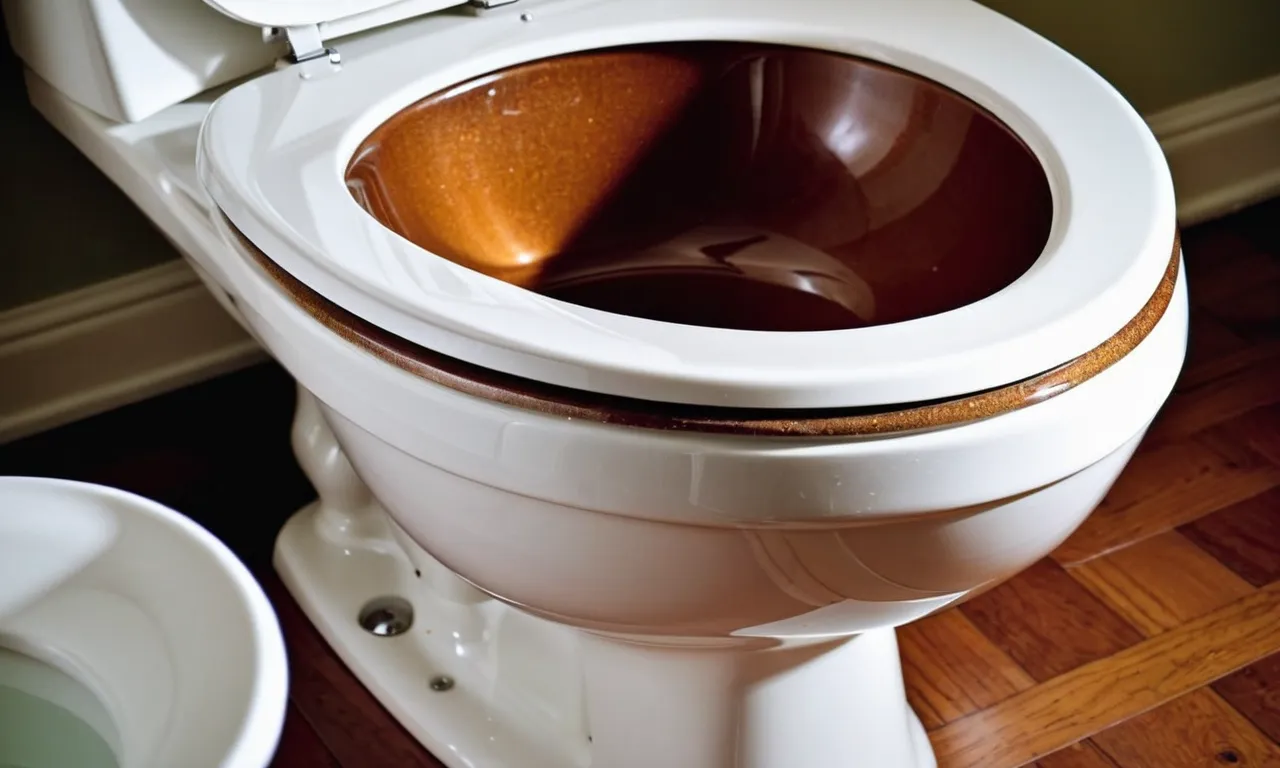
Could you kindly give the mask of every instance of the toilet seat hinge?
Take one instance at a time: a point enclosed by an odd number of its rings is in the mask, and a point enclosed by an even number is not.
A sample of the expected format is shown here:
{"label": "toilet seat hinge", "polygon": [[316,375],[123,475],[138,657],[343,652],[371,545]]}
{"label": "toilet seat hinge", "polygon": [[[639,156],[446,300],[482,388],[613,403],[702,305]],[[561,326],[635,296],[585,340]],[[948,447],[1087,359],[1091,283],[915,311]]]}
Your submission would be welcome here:
{"label": "toilet seat hinge", "polygon": [[283,39],[289,47],[288,60],[293,63],[300,63],[327,57],[331,64],[339,64],[341,60],[340,53],[335,49],[326,47],[317,24],[280,28],[269,28],[265,30],[264,39],[269,42]]}

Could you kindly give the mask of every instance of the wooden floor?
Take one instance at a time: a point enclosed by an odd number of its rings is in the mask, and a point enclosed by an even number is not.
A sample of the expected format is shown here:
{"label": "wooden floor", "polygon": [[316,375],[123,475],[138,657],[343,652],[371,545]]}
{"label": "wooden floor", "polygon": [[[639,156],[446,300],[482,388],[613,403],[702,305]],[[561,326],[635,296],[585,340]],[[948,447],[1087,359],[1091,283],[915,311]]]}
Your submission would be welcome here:
{"label": "wooden floor", "polygon": [[[1280,358],[1280,200],[1184,233],[1194,313],[1190,356],[1177,391],[1123,476],[1099,510],[1058,551],[1005,585],[899,631],[910,699],[931,733],[941,768],[1191,768],[1203,766],[1280,766]],[[226,541],[260,575],[280,613],[291,653],[291,702],[277,767],[405,768],[440,765],[401,730],[338,662],[269,572],[271,539],[285,518],[313,495],[288,453],[293,386],[279,368],[263,366],[0,448],[0,474],[53,475],[110,484],[151,496],[191,516]]]}

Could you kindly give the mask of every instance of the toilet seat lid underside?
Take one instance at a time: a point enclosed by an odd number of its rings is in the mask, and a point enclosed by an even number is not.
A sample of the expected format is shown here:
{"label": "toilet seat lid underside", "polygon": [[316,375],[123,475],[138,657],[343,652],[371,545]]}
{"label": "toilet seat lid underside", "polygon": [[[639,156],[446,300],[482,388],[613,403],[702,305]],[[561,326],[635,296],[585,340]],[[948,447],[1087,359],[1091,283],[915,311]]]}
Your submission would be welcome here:
{"label": "toilet seat lid underside", "polygon": [[[284,270],[327,299],[390,333],[464,362],[549,384],[644,400],[744,408],[828,408],[874,406],[948,398],[1005,385],[1056,367],[1095,348],[1129,322],[1152,296],[1166,271],[1175,217],[1172,184],[1159,146],[1136,112],[1098,75],[1042,38],[977,4],[930,0],[908,5],[886,0],[797,0],[784,4],[753,0],[559,0],[529,5],[532,22],[514,13],[475,18],[453,13],[431,16],[339,43],[344,63],[310,62],[265,75],[234,89],[216,103],[205,125],[199,150],[201,179],[229,221]],[[534,59],[590,48],[675,39],[757,41],[840,51],[911,71],[954,89],[1000,118],[1024,140],[1045,168],[1054,199],[1053,224],[1041,259],[1015,283],[991,297],[949,312],[903,323],[844,331],[769,333],[666,324],[594,310],[544,297],[435,256],[387,229],[358,205],[343,181],[352,152],[379,124],[419,98],[475,76]]]}

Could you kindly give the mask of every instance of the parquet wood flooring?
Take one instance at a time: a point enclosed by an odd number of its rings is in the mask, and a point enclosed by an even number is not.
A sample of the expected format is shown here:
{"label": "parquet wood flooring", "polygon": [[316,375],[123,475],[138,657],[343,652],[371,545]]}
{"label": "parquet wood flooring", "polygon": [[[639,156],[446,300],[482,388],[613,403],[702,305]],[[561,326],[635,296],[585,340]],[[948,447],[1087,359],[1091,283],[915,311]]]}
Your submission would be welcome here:
{"label": "parquet wood flooring", "polygon": [[1170,766],[1202,766],[1209,768],[1225,765],[1280,766],[1280,746],[1261,733],[1210,689],[1199,689],[1094,736],[1093,742],[1114,764],[1128,768],[1166,768]]}
{"label": "parquet wood flooring", "polygon": [[1280,654],[1274,654],[1213,684],[1213,689],[1236,709],[1252,721],[1254,725],[1274,740],[1280,742]]}
{"label": "parquet wood flooring", "polygon": [[1169,531],[1081,565],[1071,572],[1072,576],[1131,625],[1148,637],[1179,626],[1247,595],[1253,590],[1250,584],[1176,531]]}
{"label": "parquet wood flooring", "polygon": [[[1003,584],[898,632],[909,697],[933,739],[941,768],[1185,768],[1280,766],[1280,338],[1280,201],[1273,201],[1188,231],[1184,237],[1193,310],[1188,361],[1175,392],[1131,463],[1097,512],[1051,556]],[[58,476],[107,483],[142,493],[185,512],[225,540],[258,573],[280,614],[291,657],[291,702],[276,765],[280,768],[440,767],[351,676],[290,599],[268,567],[271,543],[281,523],[313,494],[289,455],[292,383],[269,364],[0,448],[0,473]]]}

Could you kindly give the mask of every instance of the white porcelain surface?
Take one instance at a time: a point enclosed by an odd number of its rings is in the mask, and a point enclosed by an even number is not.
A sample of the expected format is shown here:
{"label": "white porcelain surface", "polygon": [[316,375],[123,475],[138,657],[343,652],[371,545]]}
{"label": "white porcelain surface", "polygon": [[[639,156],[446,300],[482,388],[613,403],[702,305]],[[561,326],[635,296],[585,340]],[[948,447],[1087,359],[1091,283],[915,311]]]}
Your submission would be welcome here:
{"label": "white porcelain surface", "polygon": [[[906,768],[934,768],[932,751],[916,716],[906,707],[892,629],[879,629],[851,639],[752,653],[693,650],[633,648],[528,616],[495,600],[458,601],[447,592],[472,589],[414,545],[400,546],[392,524],[379,509],[354,518],[317,503],[294,516],[278,539],[275,564],[292,595],[357,677],[419,741],[451,768],[623,768],[654,765],[721,765],[846,767],[848,754],[875,756],[884,765]],[[667,726],[709,729],[739,700],[735,686],[716,685],[717,679],[741,671],[765,674],[797,653],[811,662],[777,680],[782,687],[802,686],[800,694],[756,696],[752,728],[754,763],[713,762],[702,750],[723,750],[729,745],[722,739],[684,738]],[[354,618],[369,599],[402,594],[415,609],[414,633],[398,638],[375,637],[359,627]],[[769,754],[769,727],[798,720],[801,731],[830,725],[815,713],[839,720],[836,743],[811,732],[797,751],[787,744],[783,755]],[[653,695],[663,693],[657,683],[673,677],[682,683],[681,693],[698,695],[676,708],[662,701],[662,721],[655,721]],[[450,691],[434,692],[428,683],[442,674],[455,681]],[[341,525],[379,528],[379,535],[347,536]],[[422,565],[433,563],[439,577],[428,583]],[[650,701],[634,687],[648,683]],[[757,693],[777,693],[762,685]]]}
{"label": "white porcelain surface", "polygon": [[[278,542],[277,563],[302,605],[367,686],[449,765],[578,765],[611,768],[656,764],[781,768],[802,754],[811,766],[862,750],[898,765],[931,764],[903,704],[897,667],[862,659],[894,627],[917,619],[980,586],[1008,577],[1051,551],[1088,515],[1120,472],[1172,385],[1183,358],[1186,332],[1186,286],[1180,282],[1169,310],[1146,340],[1125,358],[1083,385],[1027,409],[952,429],[861,440],[768,440],[629,429],[518,410],[439,387],[388,366],[322,328],[273,287],[247,258],[220,261],[248,324],[318,401],[304,393],[295,443],[323,501],[294,520]],[[437,632],[376,646],[352,622],[361,602],[387,593],[403,595],[453,639],[431,650]],[[431,689],[408,690],[424,674],[447,674],[479,701],[443,708]],[[845,674],[808,675],[828,663],[850,671],[865,663],[889,675],[850,695]],[[792,716],[817,700],[838,723]],[[641,717],[630,707],[633,695],[663,715]],[[511,607],[479,599],[450,572]],[[809,647],[815,658],[778,648]],[[579,757],[584,733],[591,736],[586,757]],[[612,640],[571,634],[607,632]],[[759,673],[759,685],[739,685]]]}
{"label": "white porcelain surface", "polygon": [[[312,397],[302,390],[294,430],[295,446],[322,498],[290,520],[277,542],[275,565],[307,614],[365,685],[450,768],[626,768],[658,765],[844,768],[852,755],[899,768],[933,768],[932,751],[916,716],[907,708],[892,628],[877,628],[857,636],[785,643],[749,638],[697,642],[667,640],[643,643],[582,633],[533,617],[478,593],[402,534],[346,464]],[[416,615],[411,632],[396,638],[375,637],[354,621],[366,602],[389,594],[409,599]],[[450,691],[434,691],[428,683],[443,674],[453,681]]]}
{"label": "white porcelain surface", "polygon": [[[105,125],[36,86],[32,98],[189,253],[201,276],[301,384],[294,450],[322,498],[291,521],[277,543],[276,564],[292,593],[348,665],[397,718],[452,768],[624,768],[653,764],[729,768],[827,768],[864,754],[872,765],[932,768],[927,740],[905,704],[891,630],[1029,565],[1067,537],[1106,493],[1170,390],[1184,356],[1187,318],[1185,283],[1152,333],[1126,357],[1082,385],[1025,409],[953,428],[864,439],[766,439],[631,429],[519,410],[432,384],[376,359],[324,328],[288,299],[224,230],[207,196],[187,186],[198,105],[130,130]],[[244,122],[222,122],[217,142],[240,136],[245,147],[216,149],[251,184],[232,220],[303,279],[317,279],[339,261],[375,251],[389,283],[413,284],[412,268],[446,269],[361,222],[322,202],[340,190],[342,155],[382,117],[437,85],[513,61],[585,44],[708,33],[714,18],[725,36],[853,46],[866,55],[930,72],[976,97],[1025,132],[1055,177],[1060,212],[1048,256],[1014,289],[948,319],[957,329],[992,305],[1025,322],[991,324],[971,356],[927,357],[922,321],[898,325],[900,347],[867,370],[876,386],[930,382],[959,387],[1020,364],[1008,350],[1026,348],[1048,361],[1120,326],[1149,297],[1166,262],[1174,220],[1165,172],[1146,133],[1101,82],[1046,45],[967,5],[929,2],[924,17],[893,4],[859,0],[866,17],[833,33],[832,3],[819,30],[815,2],[785,13],[758,2],[593,2],[540,4],[536,21],[556,20],[549,31],[512,32],[499,13],[482,22],[454,16],[411,23],[345,45],[345,70],[290,69],[235,92]],[[434,311],[466,313],[466,322],[420,325],[483,357],[524,332],[565,332],[557,341],[592,339],[606,326],[472,276]],[[733,355],[760,358],[770,339],[745,333],[724,350],[688,347],[707,356],[706,379],[724,374],[733,392],[768,391],[761,366],[731,367]],[[580,353],[605,366],[649,367],[676,382],[678,359],[648,353],[640,340],[603,333]],[[393,594],[411,601],[417,615],[414,631],[393,639],[370,636],[355,621],[366,600]],[[800,365],[785,370],[800,402],[853,387],[834,373]],[[383,307],[410,318],[409,305],[352,289],[348,309]],[[321,258],[296,246],[323,228],[327,244],[352,243]],[[1025,54],[1039,65],[1039,79],[1006,72],[1008,57]],[[261,195],[292,199],[296,216],[284,227]],[[822,338],[790,336],[798,356],[824,349]],[[623,28],[605,21],[664,13],[662,22]],[[336,83],[345,101],[326,103],[312,84]],[[348,79],[362,59],[385,80]],[[619,383],[603,366],[576,383]],[[469,340],[482,321],[509,335]],[[455,682],[445,693],[423,684],[443,673]],[[538,350],[503,360],[555,362]]]}
{"label": "white porcelain surface", "polygon": [[[754,407],[818,407],[900,403],[961,394],[1001,385],[1047,370],[1091,349],[1128,322],[1152,294],[1168,262],[1174,219],[1172,183],[1160,149],[1138,114],[1101,78],[1057,47],[976,3],[951,0],[790,0],[552,0],[531,6],[519,3],[483,18],[444,13],[341,43],[342,66],[321,62],[271,73],[238,87],[215,104],[201,139],[201,178],[232,222],[281,266],[316,291],[378,326],[443,353],[484,367],[571,387],[659,401]],[[425,251],[385,228],[357,204],[343,183],[343,171],[355,147],[382,121],[421,96],[500,67],[568,51],[643,41],[680,39],[755,40],[847,52],[908,69],[952,87],[988,109],[1019,133],[1044,164],[1055,200],[1055,216],[1045,254],[1017,283],[985,301],[909,323],[809,334],[747,332],[660,323],[566,304],[480,274]]]}
{"label": "white porcelain surface", "polygon": [[332,26],[336,22],[346,27],[361,16],[371,20],[393,15],[397,20],[462,4],[467,0],[203,0],[209,5],[229,16],[245,23],[260,27],[288,27],[310,25]]}
{"label": "white porcelain surface", "polygon": [[[174,511],[119,490],[61,480],[0,477],[0,527],[5,546],[27,546],[41,557],[4,558],[1,569],[5,592],[14,584],[37,586],[39,594],[28,593],[22,606],[0,617],[0,645],[58,668],[85,686],[102,704],[112,721],[112,733],[103,734],[117,751],[122,768],[173,768],[177,767],[264,768],[272,758],[282,726],[287,693],[286,654],[276,618],[260,588],[242,564],[214,537]],[[44,523],[58,522],[63,532],[54,542]]]}
{"label": "white porcelain surface", "polygon": [[227,18],[197,0],[3,0],[2,5],[10,42],[25,64],[76,102],[114,121],[138,121],[206,90],[269,66],[282,52],[281,46],[263,43],[262,31]]}
{"label": "white porcelain surface", "polygon": [[[220,260],[244,316],[273,354],[340,419],[333,424],[354,464],[378,497],[387,503],[381,475],[397,476],[392,467],[424,467],[423,472],[440,471],[441,492],[471,482],[504,503],[544,504],[645,519],[705,525],[901,521],[915,515],[991,503],[1040,488],[1081,470],[1114,451],[1143,429],[1167,395],[1182,359],[1186,330],[1185,287],[1180,284],[1170,310],[1145,342],[1118,363],[1082,385],[1030,408],[958,427],[876,439],[793,438],[764,440],[735,436],[631,429],[521,410],[434,385],[379,360],[316,323],[269,282],[248,256]],[[387,457],[387,464],[365,459],[357,443]]]}
{"label": "white porcelain surface", "polygon": [[26,514],[20,499],[10,498],[0,505],[0,620],[39,599],[101,555],[113,542],[117,533],[116,518],[102,513],[100,507],[91,500],[68,496],[63,504],[39,506],[40,515]]}
{"label": "white porcelain surface", "polygon": [[[503,523],[473,517],[477,509],[418,465],[433,486],[396,518],[443,525],[419,536],[433,551],[455,553],[459,527],[489,539],[471,546],[481,565],[463,573],[488,587],[504,577],[503,592],[580,611],[573,622],[584,625],[582,595],[591,592],[605,609],[658,621],[666,634],[691,633],[689,614],[723,617],[726,605],[759,612],[787,605],[795,617],[728,636],[613,638],[587,634],[532,616],[479,594],[414,542],[362,486],[311,394],[301,389],[293,443],[322,499],[292,518],[277,542],[276,565],[294,597],[352,670],[412,733],[452,768],[628,768],[658,764],[765,768],[846,766],[851,755],[868,758],[867,764],[930,768],[934,762],[923,731],[906,706],[891,628],[950,603],[959,591],[928,598],[889,579],[902,578],[924,586],[966,589],[1020,569],[1059,543],[1095,505],[1134,450],[1141,432],[1090,467],[1051,486],[976,514],[928,516],[894,525],[784,532],[655,524],[602,515],[583,524],[581,540],[551,526],[540,532],[521,524],[527,517],[546,522],[573,510],[502,506]],[[417,616],[412,632],[397,638],[378,638],[362,630],[354,619],[369,600],[390,595],[408,598]],[[412,480],[390,463],[371,480],[378,486]],[[583,568],[582,580],[545,571],[553,559]],[[455,683],[446,693],[423,686],[442,674]],[[532,573],[523,551],[547,555]],[[625,570],[639,560],[652,564],[646,573]],[[680,607],[689,607],[683,625],[671,620]]]}

